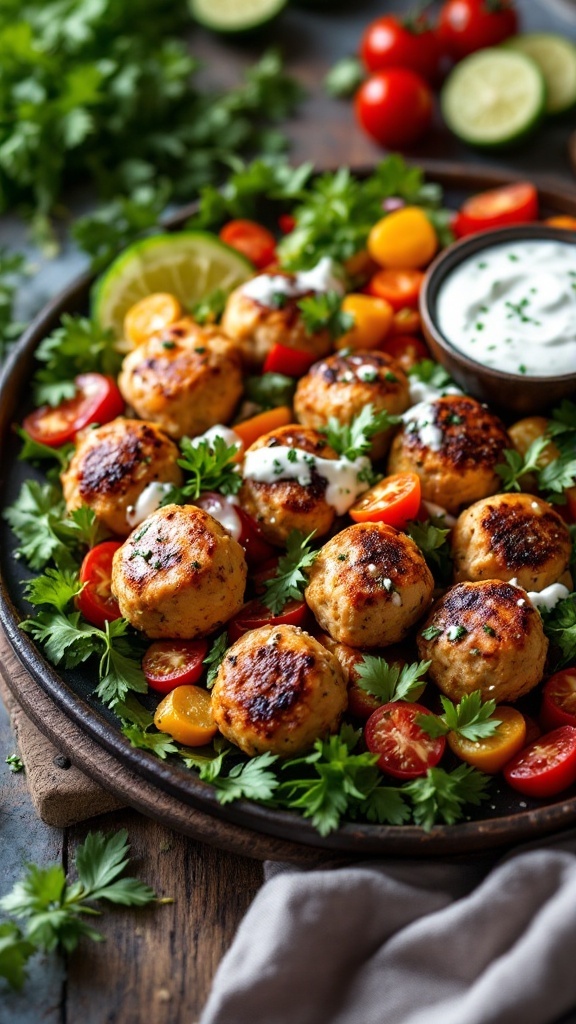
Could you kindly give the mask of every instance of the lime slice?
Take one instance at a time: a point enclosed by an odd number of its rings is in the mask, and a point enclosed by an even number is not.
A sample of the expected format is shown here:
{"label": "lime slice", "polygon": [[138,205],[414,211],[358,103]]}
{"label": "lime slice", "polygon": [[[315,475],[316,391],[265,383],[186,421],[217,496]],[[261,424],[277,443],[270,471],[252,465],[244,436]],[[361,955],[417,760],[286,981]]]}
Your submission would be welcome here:
{"label": "lime slice", "polygon": [[275,18],[286,5],[287,0],[189,0],[190,11],[195,19],[204,26],[214,31],[226,33],[243,32],[258,28]]}
{"label": "lime slice", "polygon": [[548,33],[532,33],[515,37],[508,41],[507,45],[535,61],[544,77],[547,88],[546,113],[551,114],[558,114],[566,111],[576,104],[576,45],[564,36]]}
{"label": "lime slice", "polygon": [[462,140],[472,145],[487,147],[507,145],[525,136],[538,124],[545,110],[546,90],[544,78],[536,63],[524,54],[508,48],[487,48],[464,58],[453,70],[444,84],[441,95],[441,105],[444,118],[449,128]]}
{"label": "lime slice", "polygon": [[111,328],[118,338],[122,338],[124,317],[129,308],[139,300],[154,292],[170,292],[178,298],[185,309],[190,309],[197,302],[219,289],[227,293],[253,275],[254,267],[247,259],[234,249],[221,242],[217,236],[204,232],[185,232],[153,236],[129,246],[97,281],[92,292],[92,310],[94,318],[105,328]]}

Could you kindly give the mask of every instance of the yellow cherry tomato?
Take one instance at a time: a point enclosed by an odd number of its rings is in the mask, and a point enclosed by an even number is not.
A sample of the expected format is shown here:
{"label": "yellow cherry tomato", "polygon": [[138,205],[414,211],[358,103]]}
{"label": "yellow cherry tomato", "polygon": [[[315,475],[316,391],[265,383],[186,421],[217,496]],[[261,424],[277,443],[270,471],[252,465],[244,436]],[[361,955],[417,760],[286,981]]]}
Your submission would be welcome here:
{"label": "yellow cherry tomato", "polygon": [[453,752],[464,761],[489,774],[494,774],[501,770],[514,755],[525,745],[526,733],[526,722],[522,714],[512,707],[502,705],[497,707],[493,717],[501,723],[493,735],[477,741],[472,741],[453,733],[448,733],[448,743]]}
{"label": "yellow cherry tomato", "polygon": [[176,687],[158,704],[154,717],[154,723],[157,729],[173,737],[176,741],[189,746],[202,746],[210,743],[218,729],[212,717],[211,695],[208,691],[197,686],[184,684]]}
{"label": "yellow cherry tomato", "polygon": [[172,293],[152,293],[130,307],[124,318],[124,337],[136,347],[144,342],[152,335],[163,330],[178,320],[182,315],[182,308],[178,299]]}
{"label": "yellow cherry tomato", "polygon": [[[530,416],[516,422],[509,428],[509,434],[517,451],[524,457],[532,443],[544,435],[548,428],[550,421],[543,416]],[[541,454],[538,465],[544,466],[558,458],[560,453],[556,445],[551,441]]]}
{"label": "yellow cherry tomato", "polygon": [[382,342],[389,332],[394,314],[393,308],[386,300],[362,294],[349,293],[342,301],[342,311],[354,317],[354,326],[338,339],[336,346],[339,349],[348,348],[369,350],[375,348]]}
{"label": "yellow cherry tomato", "polygon": [[400,269],[416,269],[426,266],[434,256],[438,248],[438,239],[435,231],[427,216],[420,208],[407,206],[391,213],[376,223],[369,233],[368,248],[370,254],[377,263],[384,267],[394,267]]}
{"label": "yellow cherry tomato", "polygon": [[576,231],[576,217],[568,215],[557,215],[546,219],[544,223],[549,226],[572,231]]}

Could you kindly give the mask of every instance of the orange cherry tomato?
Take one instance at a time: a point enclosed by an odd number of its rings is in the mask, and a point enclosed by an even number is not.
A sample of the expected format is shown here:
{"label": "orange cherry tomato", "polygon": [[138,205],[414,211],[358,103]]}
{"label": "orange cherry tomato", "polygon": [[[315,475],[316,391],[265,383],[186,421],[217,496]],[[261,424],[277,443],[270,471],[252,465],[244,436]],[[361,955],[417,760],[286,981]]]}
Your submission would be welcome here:
{"label": "orange cherry tomato", "polygon": [[572,231],[576,231],[576,217],[565,215],[558,215],[546,219],[544,222],[546,225]]}
{"label": "orange cherry tomato", "polygon": [[280,406],[260,413],[240,423],[234,425],[233,430],[241,439],[246,449],[264,434],[292,423],[294,418],[290,407]]}
{"label": "orange cherry tomato", "polygon": [[449,733],[447,738],[448,744],[453,752],[464,761],[489,774],[494,774],[500,771],[525,744],[527,728],[524,717],[516,708],[501,705],[497,707],[493,717],[501,723],[493,735],[477,741],[472,741],[455,733]]}
{"label": "orange cherry tomato", "polygon": [[421,500],[421,486],[420,479],[415,473],[397,473],[387,477],[362,495],[348,511],[354,522],[383,522],[396,528],[402,528],[410,520],[417,516]]}
{"label": "orange cherry tomato", "polygon": [[253,221],[245,219],[237,219],[229,222],[223,226],[219,233],[220,240],[236,249],[249,259],[258,269],[263,269],[275,259],[275,251],[276,241],[271,232],[261,225]]}
{"label": "orange cherry tomato", "polygon": [[367,350],[376,348],[385,338],[389,332],[394,314],[391,305],[383,299],[359,293],[346,295],[342,302],[342,311],[351,315],[355,321],[352,328],[339,338],[336,344],[337,349],[349,348]]}
{"label": "orange cherry tomato", "polygon": [[181,318],[183,311],[180,303],[176,296],[170,293],[152,293],[130,307],[125,316],[123,325],[124,335],[134,346],[138,346],[154,334],[165,329]]}
{"label": "orange cherry tomato", "polygon": [[481,231],[503,226],[534,221],[538,219],[538,194],[536,189],[530,182],[520,182],[490,190],[471,197],[464,202],[452,225],[458,239]]}
{"label": "orange cherry tomato", "polygon": [[154,717],[154,723],[157,729],[171,736],[178,742],[188,746],[202,746],[210,743],[218,729],[212,714],[211,693],[197,686],[184,684],[172,689],[157,707]]}
{"label": "orange cherry tomato", "polygon": [[204,639],[195,641],[179,640],[156,641],[147,649],[142,662],[142,668],[149,687],[159,693],[166,694],[176,687],[185,684],[197,683],[205,669],[203,663],[209,648],[208,642]]}
{"label": "orange cherry tomato", "polygon": [[367,286],[367,291],[372,295],[386,300],[396,312],[405,308],[417,309],[420,290],[424,279],[424,274],[416,269],[402,269],[390,268],[378,271],[371,279]]}
{"label": "orange cherry tomato", "polygon": [[405,307],[395,312],[389,333],[392,337],[396,335],[413,335],[419,332],[421,327],[421,318],[418,310]]}
{"label": "orange cherry tomato", "polygon": [[114,554],[123,545],[120,541],[106,541],[97,545],[86,554],[80,569],[80,581],[84,586],[76,598],[76,606],[83,616],[93,625],[100,629],[104,629],[107,621],[113,621],[121,617],[119,605],[111,590],[112,564]]}
{"label": "orange cherry tomato", "polygon": [[395,359],[406,372],[410,370],[415,364],[426,358],[430,358],[430,352],[424,343],[420,338],[405,334],[396,334],[388,337],[382,345],[381,349]]}
{"label": "orange cherry tomato", "polygon": [[545,732],[564,725],[576,726],[576,665],[560,671],[551,676],[544,685],[542,693],[542,702],[540,714],[540,723]]}
{"label": "orange cherry tomato", "polygon": [[418,269],[427,265],[438,250],[438,237],[429,219],[420,207],[406,206],[388,214],[373,226],[368,236],[368,252],[381,267],[400,269]]}

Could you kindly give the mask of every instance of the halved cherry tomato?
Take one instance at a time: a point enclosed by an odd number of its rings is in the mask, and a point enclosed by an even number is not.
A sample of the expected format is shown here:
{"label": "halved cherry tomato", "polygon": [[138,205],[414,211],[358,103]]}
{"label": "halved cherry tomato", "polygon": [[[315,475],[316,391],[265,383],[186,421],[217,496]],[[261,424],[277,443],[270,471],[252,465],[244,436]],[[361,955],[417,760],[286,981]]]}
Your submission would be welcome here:
{"label": "halved cherry tomato", "polygon": [[142,659],[142,667],[146,679],[150,687],[157,692],[164,694],[183,684],[193,684],[199,680],[203,671],[203,662],[210,646],[206,640],[187,641],[183,640],[167,640],[153,642]]}
{"label": "halved cherry tomato", "polygon": [[100,629],[104,629],[107,621],[113,621],[121,617],[119,605],[111,590],[112,562],[115,552],[123,545],[120,541],[106,541],[93,547],[85,556],[80,569],[80,581],[84,586],[76,598],[76,606],[83,616],[93,625]]}
{"label": "halved cherry tomato", "polygon": [[190,746],[201,746],[210,743],[218,729],[212,715],[211,694],[206,690],[193,685],[181,685],[171,690],[158,706],[153,720],[157,729],[173,737],[177,742]]}
{"label": "halved cherry tomato", "polygon": [[337,349],[350,348],[364,350],[370,350],[376,348],[387,337],[393,318],[393,310],[389,303],[383,299],[364,294],[347,294],[342,302],[342,311],[352,316],[354,321],[353,326],[344,334],[339,337],[336,345]]}
{"label": "halved cherry tomato", "polygon": [[308,609],[304,601],[290,600],[279,615],[275,615],[264,605],[260,599],[256,598],[246,604],[228,623],[228,636],[232,644],[247,632],[268,625],[274,626],[284,624],[302,626],[306,619]]}
{"label": "halved cherry tomato", "polygon": [[239,517],[241,522],[241,532],[239,542],[245,550],[246,559],[249,566],[259,565],[263,562],[273,557],[277,554],[277,550],[265,540],[261,533],[257,522],[243,509],[239,506],[235,506],[235,510]]}
{"label": "halved cherry tomato", "polygon": [[536,188],[529,182],[519,182],[513,184],[490,190],[471,197],[465,201],[453,223],[453,230],[458,238],[497,227],[534,221],[538,219],[538,194]]}
{"label": "halved cherry tomato", "polygon": [[125,408],[125,403],[114,380],[98,373],[86,373],[75,377],[76,395],[72,398],[64,401],[54,408],[46,405],[40,407],[26,417],[23,422],[23,429],[36,441],[51,447],[57,447],[74,440],[77,432],[92,423],[104,424],[122,414]]}
{"label": "halved cherry tomato", "polygon": [[420,478],[414,473],[406,472],[390,475],[364,493],[349,509],[349,514],[355,523],[370,522],[383,522],[390,526],[400,529],[410,520],[416,518],[421,502],[421,487]]}
{"label": "halved cherry tomato", "polygon": [[248,219],[231,220],[220,229],[219,236],[223,242],[236,249],[249,259],[258,269],[264,269],[275,257],[275,251],[276,241],[271,232],[261,225]]}
{"label": "halved cherry tomato", "polygon": [[565,230],[576,231],[576,217],[565,215],[556,215],[545,220],[544,223],[549,226],[560,228]]}
{"label": "halved cherry tomato", "polygon": [[124,318],[124,336],[135,346],[140,345],[155,333],[161,331],[177,321],[182,315],[182,307],[177,297],[170,293],[152,293],[139,301],[129,308]]}
{"label": "halved cherry tomato", "polygon": [[405,308],[417,308],[420,290],[424,279],[424,274],[416,269],[395,269],[391,268],[378,271],[369,282],[366,290],[372,295],[386,300],[396,312]]}
{"label": "halved cherry tomato", "polygon": [[555,795],[576,782],[576,727],[565,725],[544,735],[520,752],[504,769],[504,778],[516,790],[530,797],[541,798]]}
{"label": "halved cherry tomato", "polygon": [[396,334],[398,335],[389,336],[380,347],[382,351],[388,354],[398,362],[402,368],[406,371],[423,359],[430,358],[430,353],[427,347],[423,341],[417,337],[407,334]]}
{"label": "halved cherry tomato", "polygon": [[411,779],[426,774],[428,769],[436,766],[444,753],[446,741],[444,736],[434,738],[427,734],[415,722],[417,715],[430,713],[420,704],[398,701],[385,704],[372,714],[365,726],[365,740],[369,750],[379,755],[378,765],[382,771],[400,779]]}
{"label": "halved cherry tomato", "polygon": [[405,307],[395,312],[390,329],[390,336],[393,337],[399,335],[413,335],[421,330],[421,319],[419,311]]}
{"label": "halved cherry tomato", "polygon": [[271,431],[276,430],[293,422],[294,418],[291,407],[279,406],[260,413],[244,421],[234,425],[234,431],[241,439],[246,449],[263,435]]}
{"label": "halved cherry tomato", "polygon": [[290,214],[281,214],[278,219],[278,224],[280,231],[284,234],[288,234],[292,232],[296,226],[296,219]]}
{"label": "halved cherry tomato", "polygon": [[576,726],[576,667],[570,667],[556,673],[548,679],[543,688],[540,716],[540,722],[544,731],[547,732],[564,725]]}
{"label": "halved cherry tomato", "polygon": [[493,717],[501,722],[494,734],[477,741],[471,741],[462,736],[452,732],[447,736],[448,744],[453,752],[464,761],[487,773],[492,774],[499,772],[524,745],[526,736],[526,723],[522,714],[516,708],[498,705]]}
{"label": "halved cherry tomato", "polygon": [[268,354],[263,367],[263,373],[274,372],[297,378],[303,376],[318,359],[317,355],[276,343]]}
{"label": "halved cherry tomato", "polygon": [[266,589],[265,585],[266,581],[277,575],[279,555],[276,555],[267,559],[259,564],[255,571],[250,572],[250,578],[256,594],[260,596],[265,593]]}

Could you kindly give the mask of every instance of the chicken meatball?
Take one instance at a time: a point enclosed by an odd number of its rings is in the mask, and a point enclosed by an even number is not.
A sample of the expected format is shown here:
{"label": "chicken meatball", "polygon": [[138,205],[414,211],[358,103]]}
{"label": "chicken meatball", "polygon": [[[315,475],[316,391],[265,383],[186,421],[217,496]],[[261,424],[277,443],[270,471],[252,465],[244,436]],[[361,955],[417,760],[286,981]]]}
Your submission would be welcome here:
{"label": "chicken meatball", "polygon": [[452,546],[455,582],[497,579],[508,581],[515,578],[525,590],[540,591],[559,580],[568,568],[571,552],[570,533],[561,517],[548,502],[529,494],[500,494],[478,501],[460,514],[452,535]]}
{"label": "chicken meatball", "polygon": [[404,415],[404,426],[392,443],[388,466],[390,473],[410,471],[417,474],[421,481],[423,498],[439,505],[454,514],[473,502],[495,493],[502,484],[494,467],[503,460],[502,451],[512,445],[503,423],[484,406],[470,397],[450,395],[416,405]]}
{"label": "chicken meatball", "polygon": [[227,652],[220,666],[213,690],[213,716],[223,735],[250,756],[268,751],[281,756],[290,756],[309,750],[316,738],[336,730],[347,703],[347,690],[343,672],[337,659],[316,640],[298,627],[286,625],[260,627],[245,634]]}
{"label": "chicken meatball", "polygon": [[228,621],[243,605],[247,569],[243,549],[215,519],[196,506],[167,505],[154,513],[138,526],[114,555],[112,574],[112,590],[118,601],[122,615],[136,628],[152,638],[193,639],[206,636]]}
{"label": "chicken meatball", "polygon": [[[331,352],[333,347],[330,333],[325,329],[308,333],[298,303],[306,295],[315,294],[308,289],[300,291],[295,287],[293,296],[280,290],[285,281],[294,283],[296,279],[288,274],[270,275],[261,275],[233,291],[228,299],[221,322],[222,330],[241,347],[243,362],[248,369],[260,369],[274,345],[278,344],[304,352],[320,358]],[[255,282],[264,282],[259,299],[252,294]],[[274,281],[278,282],[276,292],[274,288]]]}
{"label": "chicken meatball", "polygon": [[433,593],[434,581],[421,552],[408,536],[383,523],[364,523],[351,526],[339,533],[322,547],[309,572],[309,584],[305,592],[305,599],[320,625],[333,639],[357,648],[387,646],[401,641],[428,607]]}
{"label": "chicken meatball", "polygon": [[[299,381],[294,400],[294,409],[297,419],[306,426],[317,428],[326,425],[331,416],[348,425],[370,403],[376,412],[384,410],[392,414],[400,414],[409,407],[410,401],[408,380],[404,372],[392,358],[383,352],[367,351],[343,355],[333,355],[313,365],[308,374]],[[371,457],[376,459],[386,455],[394,427],[374,436],[371,447]]]}
{"label": "chicken meatball", "polygon": [[156,482],[178,485],[182,484],[182,473],[176,462],[180,454],[176,445],[153,423],[132,419],[119,418],[102,426],[84,431],[79,437],[76,449],[68,468],[60,475],[67,509],[71,511],[85,505],[92,508],[98,520],[115,534],[127,536],[132,528],[126,517],[147,485]]}
{"label": "chicken meatball", "polygon": [[125,357],[118,380],[120,390],[125,400],[142,417],[156,422],[172,437],[197,436],[216,424],[226,423],[231,419],[243,390],[240,352],[235,344],[223,335],[219,328],[199,326],[190,319],[183,319],[149,338]]}
{"label": "chicken meatball", "polygon": [[[314,530],[317,537],[324,536],[330,529],[336,517],[336,510],[326,499],[327,480],[314,468],[307,465],[304,460],[290,462],[289,468],[294,470],[294,476],[282,479],[282,463],[278,460],[278,479],[264,480],[255,479],[252,475],[257,473],[257,460],[251,459],[250,455],[264,449],[288,449],[329,460],[338,460],[337,453],[326,442],[325,438],[315,430],[297,425],[288,425],[261,437],[246,450],[243,471],[244,480],[239,493],[239,500],[243,509],[259,523],[263,536],[272,544],[283,546],[291,530],[298,529],[309,535]],[[297,475],[300,466],[300,481]],[[272,474],[277,472],[273,465]]]}
{"label": "chicken meatball", "polygon": [[455,702],[471,692],[480,690],[483,700],[494,699],[499,703],[515,701],[535,687],[542,679],[548,644],[543,629],[541,617],[531,604],[525,591],[504,581],[490,580],[458,584],[450,589],[435,605],[418,636],[418,648],[421,659],[431,660],[429,674],[440,690]]}

